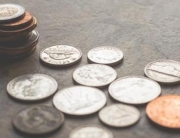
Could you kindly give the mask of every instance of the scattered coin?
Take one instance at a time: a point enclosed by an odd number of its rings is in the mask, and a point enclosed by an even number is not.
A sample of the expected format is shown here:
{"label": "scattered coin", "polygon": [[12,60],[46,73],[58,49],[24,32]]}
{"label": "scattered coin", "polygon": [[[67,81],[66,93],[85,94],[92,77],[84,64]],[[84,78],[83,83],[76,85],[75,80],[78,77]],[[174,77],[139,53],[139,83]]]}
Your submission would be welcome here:
{"label": "scattered coin", "polygon": [[120,78],[113,82],[109,87],[109,92],[112,97],[118,101],[125,103],[132,104],[143,104],[148,102],[156,98],[160,95],[161,91],[161,89],[160,85],[156,82],[147,78],[139,76],[128,76],[130,77],[126,77]]}
{"label": "scattered coin", "polygon": [[113,104],[115,105],[111,105],[102,109],[99,113],[99,117],[102,122],[110,126],[117,127],[124,127],[129,126],[134,124],[138,121],[140,117],[140,113],[138,109],[132,106],[121,104]]}
{"label": "scattered coin", "polygon": [[66,66],[71,65],[76,63],[81,60],[82,55],[82,51],[77,48],[72,46],[64,45],[55,45],[57,46],[52,46],[47,48],[43,50],[42,51],[40,54],[40,59],[45,63],[49,65],[56,66]]}
{"label": "scattered coin", "polygon": [[146,75],[147,76],[152,79],[159,82],[164,83],[171,83],[180,82],[180,62],[175,61],[171,60],[164,59],[160,60],[154,61],[150,63],[145,67],[144,71]]}
{"label": "scattered coin", "polygon": [[100,64],[113,65],[118,63],[122,60],[123,56],[123,53],[119,48],[110,46],[99,46],[101,47],[97,47],[92,49],[88,52],[88,59],[92,62]]}
{"label": "scattered coin", "polygon": [[0,23],[8,22],[14,20],[18,19],[24,16],[25,12],[25,9],[21,6],[14,4],[1,4],[0,7]]}
{"label": "scattered coin", "polygon": [[72,131],[70,135],[69,134],[69,138],[113,138],[113,135],[109,130],[102,127],[93,125],[88,125],[90,126],[85,126],[79,127]]}
{"label": "scattered coin", "polygon": [[13,120],[13,124],[15,128],[16,128],[20,131],[26,133],[35,135],[38,134],[44,134],[52,132],[58,129],[63,124],[64,120],[64,115],[57,110],[52,107],[48,106],[41,105],[39,106],[34,106],[23,110],[18,113]]}
{"label": "scattered coin", "polygon": [[58,85],[56,81],[51,77],[43,74],[28,74],[30,75],[26,75],[20,76],[14,79],[8,83],[7,87],[7,91],[9,94],[11,96],[17,99],[22,100],[30,101],[39,100],[46,98],[50,96],[55,93],[58,87]]}
{"label": "scattered coin", "polygon": [[148,104],[146,108],[146,112],[149,118],[154,122],[162,126],[170,128],[180,128],[180,121],[179,123],[180,117],[180,96],[178,95],[174,95],[170,94],[172,95],[166,95],[159,97]]}
{"label": "scattered coin", "polygon": [[72,115],[84,115],[91,114],[98,111],[99,110],[106,104],[106,97],[104,93],[98,89],[90,87],[80,86],[72,86],[74,87],[69,87],[61,90],[56,93],[53,99],[53,102],[56,108],[65,113]]}
{"label": "scattered coin", "polygon": [[106,65],[96,64],[87,64],[89,65],[85,65],[76,69],[73,74],[73,78],[77,83],[88,86],[96,87],[100,87],[105,86],[109,84],[117,78],[117,73],[113,68]]}

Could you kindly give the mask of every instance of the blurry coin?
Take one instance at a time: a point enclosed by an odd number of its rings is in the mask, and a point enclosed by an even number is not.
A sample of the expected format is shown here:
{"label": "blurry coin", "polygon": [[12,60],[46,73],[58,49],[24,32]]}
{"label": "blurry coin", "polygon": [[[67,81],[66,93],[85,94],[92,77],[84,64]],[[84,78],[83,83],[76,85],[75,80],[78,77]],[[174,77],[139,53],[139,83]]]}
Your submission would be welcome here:
{"label": "blurry coin", "polygon": [[110,46],[99,46],[101,47],[97,47],[92,49],[88,52],[88,59],[92,62],[96,63],[101,64],[111,65],[119,63],[122,59],[123,57],[123,53],[119,48]]}
{"label": "blurry coin", "polygon": [[15,22],[3,24],[0,24],[0,29],[3,30],[7,30],[22,29],[24,27],[28,26],[32,23],[33,19],[33,17],[30,13],[26,11],[25,14],[25,16],[21,19]]}
{"label": "blurry coin", "polygon": [[105,86],[109,84],[117,78],[117,74],[115,70],[113,68],[106,65],[96,64],[87,64],[89,65],[85,65],[76,69],[73,74],[73,79],[78,83],[82,85],[90,86],[95,87],[100,87]]}
{"label": "blurry coin", "polygon": [[113,135],[109,130],[99,126],[91,125],[87,125],[89,126],[83,126],[79,127],[72,131],[70,135],[69,134],[69,138],[113,138]]}
{"label": "blurry coin", "polygon": [[134,124],[138,121],[140,117],[140,113],[138,109],[132,106],[121,104],[113,104],[115,105],[111,105],[102,109],[99,113],[99,117],[102,122],[110,126],[117,127],[124,127],[129,126]]}
{"label": "blurry coin", "polygon": [[118,101],[125,103],[132,104],[143,104],[148,102],[156,98],[160,95],[161,91],[161,89],[160,85],[156,82],[147,78],[139,76],[128,76],[130,77],[126,77],[120,78],[113,82],[109,87],[109,92],[112,97]]}
{"label": "blurry coin", "polygon": [[23,7],[15,4],[1,4],[0,7],[0,23],[9,22],[13,20],[15,20],[21,18],[23,15],[24,17],[25,9]]}
{"label": "blurry coin", "polygon": [[49,76],[42,74],[28,74],[30,75],[25,75],[15,78],[8,83],[7,87],[7,91],[9,94],[11,96],[17,99],[22,100],[30,101],[39,100],[46,98],[50,96],[56,92],[58,85],[56,81],[56,80]]}
{"label": "blurry coin", "polygon": [[49,65],[56,66],[66,66],[71,65],[79,61],[80,61],[80,60],[82,56],[82,52],[78,49],[76,47],[65,45],[58,45],[56,46],[52,46],[45,49],[40,53],[40,59],[45,63]]}
{"label": "blurry coin", "polygon": [[13,123],[14,127],[18,129],[19,131],[30,134],[42,134],[49,133],[56,130],[63,124],[64,120],[64,115],[57,110],[52,107],[43,105],[39,105],[41,106],[34,106],[23,110],[18,113],[13,120]]}
{"label": "blurry coin", "polygon": [[53,99],[53,102],[56,108],[65,113],[72,115],[84,115],[91,114],[98,111],[99,110],[106,104],[106,97],[104,93],[100,90],[95,88],[82,86],[76,86],[67,88],[61,90],[56,93]]}
{"label": "blurry coin", "polygon": [[166,95],[159,97],[148,104],[146,108],[146,112],[149,118],[154,122],[162,126],[170,128],[175,128],[179,129],[180,127],[180,96],[178,95],[174,95],[170,94],[172,95]]}
{"label": "blurry coin", "polygon": [[171,83],[180,82],[180,62],[175,61],[171,60],[164,59],[160,60],[154,61],[150,63],[145,67],[144,71],[146,75],[147,76],[152,79],[159,82],[164,83]]}

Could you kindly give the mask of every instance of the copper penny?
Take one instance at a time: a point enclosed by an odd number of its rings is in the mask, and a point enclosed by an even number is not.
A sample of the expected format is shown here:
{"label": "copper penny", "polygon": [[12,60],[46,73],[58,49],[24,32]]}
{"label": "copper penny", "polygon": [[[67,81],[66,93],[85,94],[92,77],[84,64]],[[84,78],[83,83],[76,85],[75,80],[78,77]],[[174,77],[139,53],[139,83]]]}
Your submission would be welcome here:
{"label": "copper penny", "polygon": [[154,122],[162,126],[170,128],[180,128],[180,95],[176,95],[170,94],[172,95],[165,95],[158,98],[149,103],[146,108],[146,112],[148,117]]}

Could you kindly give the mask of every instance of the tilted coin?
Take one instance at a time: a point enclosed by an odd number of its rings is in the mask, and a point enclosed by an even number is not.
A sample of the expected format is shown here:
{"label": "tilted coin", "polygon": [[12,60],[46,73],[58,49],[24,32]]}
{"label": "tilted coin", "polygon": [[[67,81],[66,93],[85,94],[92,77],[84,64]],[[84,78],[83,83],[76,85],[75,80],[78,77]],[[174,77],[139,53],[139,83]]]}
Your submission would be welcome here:
{"label": "tilted coin", "polygon": [[84,115],[91,114],[98,111],[99,110],[106,104],[106,97],[104,93],[98,89],[90,87],[82,86],[74,86],[72,87],[66,88],[61,90],[56,93],[53,99],[53,102],[56,108],[65,113],[72,115]]}
{"label": "tilted coin", "polygon": [[140,113],[138,109],[132,106],[121,104],[113,104],[115,105],[111,105],[102,109],[99,113],[99,117],[102,122],[110,126],[117,127],[124,127],[129,126],[134,124],[138,121],[140,117]]}
{"label": "tilted coin", "polygon": [[93,125],[89,125],[85,126],[82,126],[77,128],[70,133],[69,138],[113,138],[113,135],[110,131],[110,130],[104,128],[99,126]]}
{"label": "tilted coin", "polygon": [[146,108],[146,112],[149,118],[154,122],[162,126],[170,128],[180,128],[180,95],[176,95],[170,94],[171,95],[166,95],[159,97],[148,104]]}
{"label": "tilted coin", "polygon": [[122,59],[123,57],[123,53],[119,48],[110,46],[99,46],[101,47],[97,47],[92,49],[88,52],[88,59],[92,62],[96,63],[101,64],[111,65],[119,63]]}
{"label": "tilted coin", "polygon": [[22,100],[31,101],[36,100],[40,100],[48,97],[55,93],[57,89],[58,85],[56,81],[56,80],[49,76],[42,74],[30,74],[26,75],[20,76],[16,78],[15,78],[8,83],[7,87],[7,91],[9,94],[11,96],[17,99]]}
{"label": "tilted coin", "polygon": [[117,78],[117,73],[113,68],[106,65],[96,64],[90,64],[79,67],[75,70],[73,74],[73,79],[78,83],[82,85],[90,86],[95,87],[100,87],[105,86],[109,84]]}
{"label": "tilted coin", "polygon": [[152,79],[159,82],[164,83],[171,83],[180,82],[180,62],[175,61],[171,60],[164,59],[160,60],[154,61],[150,63],[145,67],[144,71],[146,75],[147,76]]}
{"label": "tilted coin", "polygon": [[139,76],[130,76],[126,77],[120,78],[113,82],[109,87],[109,92],[112,97],[118,101],[125,103],[132,104],[143,104],[148,102],[156,98],[160,95],[161,91],[161,89],[160,85],[156,82],[147,78]]}
{"label": "tilted coin", "polygon": [[19,131],[30,134],[44,134],[49,133],[56,130],[63,124],[64,120],[64,115],[57,110],[52,107],[43,105],[39,105],[41,106],[34,106],[23,110],[18,113],[13,120],[13,123],[14,127],[18,129]]}
{"label": "tilted coin", "polygon": [[77,48],[72,46],[64,45],[55,45],[57,46],[52,46],[47,48],[43,50],[42,51],[40,54],[40,59],[45,63],[49,65],[56,66],[66,66],[71,65],[78,62],[78,60],[79,62],[82,56],[82,52]]}
{"label": "tilted coin", "polygon": [[25,10],[22,6],[14,4],[1,4],[0,7],[0,23],[8,22],[22,17],[23,15],[24,17]]}

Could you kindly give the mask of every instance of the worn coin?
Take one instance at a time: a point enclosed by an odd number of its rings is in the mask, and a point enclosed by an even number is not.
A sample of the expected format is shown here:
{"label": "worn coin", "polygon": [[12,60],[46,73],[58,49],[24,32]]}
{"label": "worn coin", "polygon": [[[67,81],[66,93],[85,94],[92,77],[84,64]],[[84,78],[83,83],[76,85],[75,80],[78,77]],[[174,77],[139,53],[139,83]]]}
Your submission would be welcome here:
{"label": "worn coin", "polygon": [[100,64],[113,65],[118,63],[122,60],[123,56],[123,53],[119,48],[110,46],[99,46],[101,47],[97,47],[92,49],[88,52],[88,59],[92,62]]}
{"label": "worn coin", "polygon": [[66,66],[71,65],[76,63],[81,60],[82,54],[81,50],[75,47],[66,45],[55,45],[57,46],[52,46],[47,48],[43,50],[42,51],[40,54],[40,59],[45,63],[49,65],[56,66]]}
{"label": "worn coin", "polygon": [[80,67],[75,70],[73,74],[73,78],[77,83],[88,86],[96,87],[100,87],[105,86],[109,84],[117,78],[117,73],[113,68],[106,65],[96,64],[89,64]]}
{"label": "worn coin", "polygon": [[64,115],[56,109],[53,108],[53,107],[42,105],[38,106],[34,106],[23,110],[18,113],[13,120],[13,123],[14,127],[18,129],[19,131],[30,134],[42,134],[49,133],[56,130],[63,124],[64,120]]}
{"label": "worn coin", "polygon": [[99,113],[99,117],[102,122],[110,126],[117,127],[124,127],[129,126],[134,124],[138,121],[140,117],[140,113],[138,109],[132,106],[121,104],[113,104],[115,105],[111,105],[102,109]]}
{"label": "worn coin", "polygon": [[7,87],[7,91],[9,94],[11,96],[17,99],[22,100],[31,101],[36,100],[40,100],[48,97],[55,93],[57,89],[58,85],[56,81],[56,80],[49,76],[42,74],[28,74],[30,75],[25,75],[15,78],[8,83]]}
{"label": "worn coin", "polygon": [[172,95],[166,95],[159,97],[148,104],[146,108],[146,112],[149,118],[154,122],[162,126],[170,128],[180,128],[180,96],[178,95],[174,95],[170,94]]}
{"label": "worn coin", "polygon": [[118,101],[125,103],[132,104],[143,104],[148,102],[154,99],[159,96],[161,92],[161,88],[159,84],[156,82],[147,78],[139,76],[130,76],[126,77],[120,78],[113,82],[109,87],[109,92],[112,97]]}
{"label": "worn coin", "polygon": [[110,131],[110,130],[104,128],[99,126],[93,125],[85,125],[87,126],[82,126],[77,128],[70,133],[69,138],[113,138],[113,134]]}
{"label": "worn coin", "polygon": [[180,82],[180,62],[175,61],[171,60],[164,59],[160,60],[154,61],[150,63],[145,67],[144,71],[146,75],[147,76],[152,79],[159,82],[164,83],[171,83]]}
{"label": "worn coin", "polygon": [[101,91],[99,89],[90,87],[82,86],[74,86],[72,87],[64,88],[56,93],[53,99],[53,102],[56,108],[65,113],[72,115],[84,115],[91,114],[98,111],[99,110],[106,104],[106,98],[105,94]]}
{"label": "worn coin", "polygon": [[8,22],[14,20],[21,18],[23,15],[24,17],[25,11],[25,10],[22,6],[14,4],[1,4],[0,7],[0,23]]}

